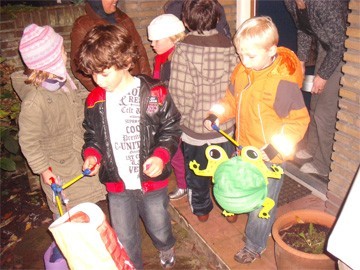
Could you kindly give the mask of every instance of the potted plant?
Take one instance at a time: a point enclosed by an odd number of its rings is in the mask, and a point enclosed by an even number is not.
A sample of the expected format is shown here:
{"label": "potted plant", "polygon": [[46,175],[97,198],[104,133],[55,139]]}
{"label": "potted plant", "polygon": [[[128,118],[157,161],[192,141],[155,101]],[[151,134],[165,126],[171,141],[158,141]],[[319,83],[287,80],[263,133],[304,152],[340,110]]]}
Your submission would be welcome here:
{"label": "potted plant", "polygon": [[[336,269],[336,260],[331,257],[324,251],[329,233],[335,222],[335,217],[327,213],[317,210],[304,209],[302,210],[293,210],[281,216],[275,221],[272,229],[272,233],[275,243],[275,256],[277,269],[293,269],[291,270],[297,269],[301,270],[306,269]],[[294,244],[286,243],[285,236],[290,236],[293,242],[299,241]],[[297,226],[297,224],[302,224],[301,226]]]}

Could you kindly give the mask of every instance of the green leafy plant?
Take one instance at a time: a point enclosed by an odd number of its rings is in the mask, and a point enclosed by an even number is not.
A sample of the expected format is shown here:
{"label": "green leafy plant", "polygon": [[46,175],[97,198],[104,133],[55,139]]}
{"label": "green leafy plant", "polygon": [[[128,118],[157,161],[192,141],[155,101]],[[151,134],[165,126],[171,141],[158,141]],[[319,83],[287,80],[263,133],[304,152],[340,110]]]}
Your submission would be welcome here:
{"label": "green leafy plant", "polygon": [[288,228],[281,231],[280,234],[284,242],[296,249],[307,253],[316,254],[320,254],[324,253],[324,249],[326,241],[328,237],[330,229],[322,225],[311,223],[297,223]]}
{"label": "green leafy plant", "polygon": [[14,68],[6,63],[6,59],[0,56],[0,94],[1,98],[0,105],[0,134],[1,138],[0,143],[1,148],[0,169],[7,171],[16,171],[16,164],[15,160],[20,156],[19,150],[18,135],[18,117],[20,110],[20,101],[17,96],[14,92],[11,86],[10,75],[14,70]]}
{"label": "green leafy plant", "polygon": [[304,241],[305,247],[309,252],[315,254],[319,254],[323,253],[326,237],[326,232],[322,231],[316,229],[313,223],[309,223],[309,228],[307,232],[300,232],[299,235]]}

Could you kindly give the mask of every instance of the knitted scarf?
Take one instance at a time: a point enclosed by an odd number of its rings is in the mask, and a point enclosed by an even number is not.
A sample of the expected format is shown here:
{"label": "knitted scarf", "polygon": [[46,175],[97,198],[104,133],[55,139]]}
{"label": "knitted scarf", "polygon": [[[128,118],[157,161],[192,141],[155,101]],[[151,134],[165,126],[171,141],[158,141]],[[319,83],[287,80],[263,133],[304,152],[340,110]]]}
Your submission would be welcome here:
{"label": "knitted scarf", "polygon": [[169,55],[174,51],[175,47],[174,45],[173,47],[166,52],[165,53],[156,55],[154,61],[154,67],[153,78],[158,79],[160,79],[160,75],[161,67],[165,62],[167,62]]}
{"label": "knitted scarf", "polygon": [[115,13],[109,14],[105,13],[101,0],[89,0],[87,1],[91,7],[101,18],[105,20],[111,24],[116,24]]}

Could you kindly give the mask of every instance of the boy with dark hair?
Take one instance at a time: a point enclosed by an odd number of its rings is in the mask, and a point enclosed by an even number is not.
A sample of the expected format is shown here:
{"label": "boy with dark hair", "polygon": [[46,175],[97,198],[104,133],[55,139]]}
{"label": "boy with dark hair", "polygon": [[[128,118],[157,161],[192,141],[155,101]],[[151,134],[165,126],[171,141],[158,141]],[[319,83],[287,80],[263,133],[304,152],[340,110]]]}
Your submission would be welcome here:
{"label": "boy with dark hair", "polygon": [[[229,25],[227,21],[225,12],[224,7],[216,0],[212,0],[218,4],[220,15],[220,17],[217,23],[216,28],[218,32],[223,34],[229,38],[230,40],[231,38],[231,34]],[[183,19],[182,16],[182,12],[184,0],[169,0],[164,6],[164,13],[168,14],[172,14],[179,18],[179,19]]]}
{"label": "boy with dark hair", "polygon": [[[196,160],[203,169],[207,167],[207,159],[205,155],[205,150],[208,144],[216,144],[224,148],[228,155],[233,154],[234,148],[228,140],[215,131],[208,131],[203,125],[203,121],[212,104],[222,97],[228,84],[231,71],[236,65],[238,59],[231,41],[227,37],[216,30],[216,26],[220,15],[218,2],[211,0],[185,0],[183,6],[183,22],[190,31],[182,42],[177,43],[172,60],[169,87],[175,103],[182,115],[181,123],[184,159],[189,202],[193,213],[198,217],[199,221],[204,222],[208,220],[210,211],[214,208],[210,194],[210,178],[195,175],[189,167],[189,161]],[[221,125],[222,129],[229,133],[233,133],[234,120]]]}
{"label": "boy with dark hair", "polygon": [[137,57],[135,45],[130,35],[126,30],[114,25],[98,25],[88,32],[80,47],[78,55],[78,65],[85,74],[91,75],[98,86],[92,90],[87,99],[84,124],[85,130],[85,143],[83,149],[84,161],[84,168],[95,166],[92,174],[99,173],[100,181],[105,184],[108,192],[110,216],[111,222],[136,269],[143,269],[143,265],[141,253],[141,239],[139,217],[143,220],[146,230],[149,234],[155,247],[160,251],[160,259],[162,267],[171,268],[175,263],[174,247],[175,241],[172,231],[170,218],[167,208],[169,201],[167,190],[168,183],[171,172],[170,159],[175,154],[179,141],[180,131],[179,127],[180,115],[165,87],[160,82],[145,75],[133,76],[129,72]]}

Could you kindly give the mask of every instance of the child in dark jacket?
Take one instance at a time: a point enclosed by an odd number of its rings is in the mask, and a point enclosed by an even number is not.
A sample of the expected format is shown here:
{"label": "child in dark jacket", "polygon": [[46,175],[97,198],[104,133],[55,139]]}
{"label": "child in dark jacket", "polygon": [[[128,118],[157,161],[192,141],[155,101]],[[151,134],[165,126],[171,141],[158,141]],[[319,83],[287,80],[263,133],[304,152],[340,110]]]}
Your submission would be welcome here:
{"label": "child in dark jacket", "polygon": [[[175,48],[175,44],[180,41],[185,37],[185,28],[182,22],[174,14],[163,14],[158,16],[152,20],[148,27],[148,37],[154,50],[157,54],[154,59],[154,63],[153,78],[159,79],[167,85],[170,79],[171,65],[171,59]],[[171,162],[175,176],[176,176],[177,188],[173,191],[169,193],[169,198],[172,200],[177,200],[183,198],[187,193],[185,177],[185,167],[183,153],[181,149],[182,145],[180,141],[178,149]]]}
{"label": "child in dark jacket", "polygon": [[111,222],[136,269],[143,269],[141,250],[140,217],[155,246],[160,252],[160,261],[163,268],[171,268],[175,263],[174,246],[175,242],[167,209],[169,201],[167,188],[171,169],[170,161],[177,149],[181,132],[179,127],[180,115],[165,86],[158,80],[153,79],[145,75],[133,76],[129,73],[137,58],[136,47],[129,33],[124,29],[114,25],[98,25],[88,32],[80,47],[78,55],[78,65],[85,74],[91,75],[98,86],[88,95],[85,111],[85,143],[83,149],[84,161],[84,168],[95,166],[93,174],[99,173],[100,181],[105,184],[108,192],[110,216]]}

